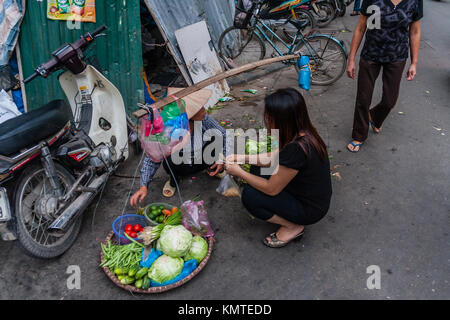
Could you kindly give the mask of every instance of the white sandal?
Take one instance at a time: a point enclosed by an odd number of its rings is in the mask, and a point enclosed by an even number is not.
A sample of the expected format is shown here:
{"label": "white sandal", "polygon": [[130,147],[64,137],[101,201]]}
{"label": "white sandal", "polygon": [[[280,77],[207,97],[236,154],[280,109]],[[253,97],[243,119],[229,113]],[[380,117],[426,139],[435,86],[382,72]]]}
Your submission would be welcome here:
{"label": "white sandal", "polygon": [[163,192],[162,193],[164,197],[169,198],[173,197],[175,193],[176,189],[176,188],[171,186],[170,183],[170,178],[165,184],[163,188]]}

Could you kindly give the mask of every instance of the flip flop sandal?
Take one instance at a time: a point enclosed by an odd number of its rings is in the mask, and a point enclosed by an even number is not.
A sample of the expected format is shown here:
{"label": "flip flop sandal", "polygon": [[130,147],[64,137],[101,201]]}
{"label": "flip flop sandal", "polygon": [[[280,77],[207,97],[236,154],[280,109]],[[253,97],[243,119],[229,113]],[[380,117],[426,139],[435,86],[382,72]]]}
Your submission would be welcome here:
{"label": "flip flop sandal", "polygon": [[348,148],[348,147],[347,145],[347,150],[350,152],[355,153],[359,152],[361,149],[361,145],[362,147],[363,143],[359,143],[359,144],[354,143],[354,141],[351,141],[350,143],[354,148],[359,147],[359,149],[355,151],[356,150],[352,150]]}
{"label": "flip flop sandal", "polygon": [[292,239],[288,241],[282,241],[277,238],[276,233],[276,232],[270,234],[269,236],[271,240],[270,242],[265,238],[263,241],[264,244],[269,247],[274,248],[280,248],[285,246],[291,242],[292,241],[296,240],[300,240],[304,234],[304,230],[301,231],[301,232]]}
{"label": "flip flop sandal", "polygon": [[171,186],[170,184],[170,180],[168,180],[165,184],[163,188],[163,192],[162,193],[164,197],[169,198],[173,197],[175,193],[176,189],[176,188]]}
{"label": "flip flop sandal", "polygon": [[[378,128],[376,127],[374,122],[370,120],[369,122],[371,126],[374,133],[379,134],[381,132],[381,128]],[[377,130],[379,131],[376,131]]]}
{"label": "flip flop sandal", "polygon": [[[374,122],[372,120],[370,114],[369,115],[369,123],[371,126],[374,133],[379,134],[381,131],[381,127],[379,128],[376,127]],[[376,131],[377,130],[379,131]]]}

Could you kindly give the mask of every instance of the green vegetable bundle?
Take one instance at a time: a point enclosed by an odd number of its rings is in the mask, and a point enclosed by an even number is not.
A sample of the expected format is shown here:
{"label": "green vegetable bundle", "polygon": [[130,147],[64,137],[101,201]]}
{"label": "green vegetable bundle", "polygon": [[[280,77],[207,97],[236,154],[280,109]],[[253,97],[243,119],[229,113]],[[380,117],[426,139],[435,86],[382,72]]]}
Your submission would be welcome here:
{"label": "green vegetable bundle", "polygon": [[109,240],[107,245],[101,244],[101,249],[102,247],[104,261],[99,265],[102,267],[107,267],[112,270],[119,267],[126,268],[128,269],[136,267],[140,262],[143,245],[137,242],[133,242],[129,244],[120,246],[118,245],[113,245]]}
{"label": "green vegetable bundle", "polygon": [[248,139],[246,142],[245,152],[249,155],[254,155],[259,154],[265,152],[269,153],[270,152],[274,149],[276,149],[276,144],[275,139],[271,136],[267,136],[266,139],[259,142],[255,141],[256,140]]}

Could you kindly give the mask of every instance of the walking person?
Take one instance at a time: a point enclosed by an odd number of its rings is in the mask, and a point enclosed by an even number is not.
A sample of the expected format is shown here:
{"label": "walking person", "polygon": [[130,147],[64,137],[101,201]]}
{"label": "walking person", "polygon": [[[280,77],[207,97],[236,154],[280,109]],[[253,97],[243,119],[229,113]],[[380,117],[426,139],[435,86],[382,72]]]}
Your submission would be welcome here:
{"label": "walking person", "polygon": [[[267,236],[263,241],[266,246],[276,248],[285,246],[294,239],[299,239],[304,233],[305,225],[315,224],[327,214],[330,204],[332,189],[330,173],[330,165],[326,145],[311,122],[303,96],[296,89],[281,89],[266,97],[264,115],[266,126],[269,131],[275,129],[279,129],[279,150],[265,155],[272,159],[278,154],[278,169],[272,176],[261,176],[261,167],[272,165],[258,161],[258,156],[240,155],[231,155],[227,157],[226,167],[227,173],[245,180],[248,184],[242,192],[242,201],[247,210],[255,217],[280,226],[277,231]],[[237,163],[256,163],[251,169],[249,173],[241,168]]]}
{"label": "walking person", "polygon": [[354,4],[353,11],[350,15],[351,16],[356,16],[360,14],[361,0],[355,0]]}
{"label": "walking person", "polygon": [[[415,79],[421,35],[420,20],[423,16],[423,0],[364,0],[361,7],[361,14],[352,39],[347,68],[347,75],[354,80],[356,71],[355,57],[365,33],[366,39],[361,54],[359,66],[357,94],[354,115],[352,141],[346,146],[350,152],[358,152],[367,138],[370,125],[375,133],[380,133],[383,122],[394,107],[398,99],[401,79],[409,54],[411,59],[405,78],[409,81]],[[382,70],[383,91],[381,101],[374,107],[370,109],[375,82]],[[367,25],[374,5],[380,9],[380,23],[378,27],[368,29]]]}

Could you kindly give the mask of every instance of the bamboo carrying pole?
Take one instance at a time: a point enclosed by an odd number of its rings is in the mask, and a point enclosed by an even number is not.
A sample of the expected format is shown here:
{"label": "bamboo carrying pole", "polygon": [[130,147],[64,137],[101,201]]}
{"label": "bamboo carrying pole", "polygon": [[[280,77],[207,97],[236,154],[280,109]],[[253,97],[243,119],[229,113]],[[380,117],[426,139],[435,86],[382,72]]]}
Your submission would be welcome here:
{"label": "bamboo carrying pole", "polygon": [[[192,86],[186,88],[177,92],[175,97],[169,96],[161,100],[156,102],[153,106],[160,109],[169,104],[175,101],[189,95],[210,85],[214,83],[239,74],[262,66],[277,62],[299,58],[299,55],[293,54],[289,55],[266,59],[244,65],[240,67],[229,70],[225,72],[220,73],[212,77],[206,79]],[[147,115],[147,110],[141,109],[132,114],[137,118]]]}

